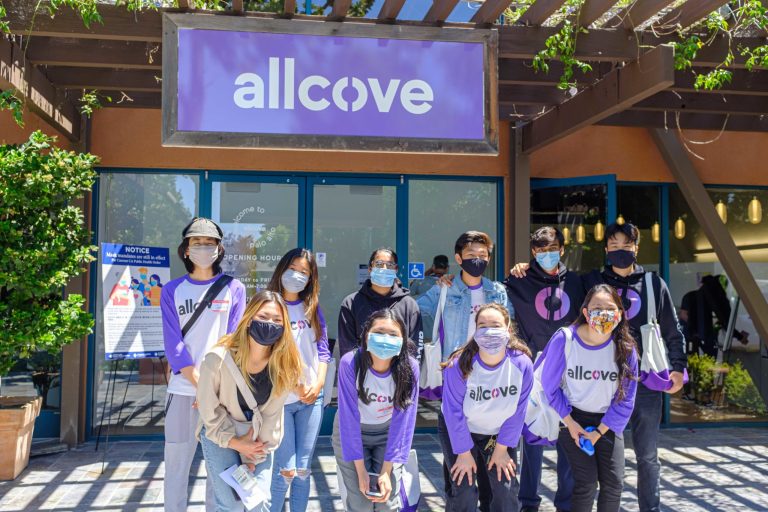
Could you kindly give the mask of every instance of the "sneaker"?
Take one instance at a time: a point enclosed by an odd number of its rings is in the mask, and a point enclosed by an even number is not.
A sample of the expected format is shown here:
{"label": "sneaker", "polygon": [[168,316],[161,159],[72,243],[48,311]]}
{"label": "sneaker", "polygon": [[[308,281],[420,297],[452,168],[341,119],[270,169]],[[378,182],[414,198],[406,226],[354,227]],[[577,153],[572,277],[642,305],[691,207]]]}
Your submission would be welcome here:
{"label": "sneaker", "polygon": [[523,506],[520,511],[521,512],[538,512],[538,509],[540,509],[536,506]]}

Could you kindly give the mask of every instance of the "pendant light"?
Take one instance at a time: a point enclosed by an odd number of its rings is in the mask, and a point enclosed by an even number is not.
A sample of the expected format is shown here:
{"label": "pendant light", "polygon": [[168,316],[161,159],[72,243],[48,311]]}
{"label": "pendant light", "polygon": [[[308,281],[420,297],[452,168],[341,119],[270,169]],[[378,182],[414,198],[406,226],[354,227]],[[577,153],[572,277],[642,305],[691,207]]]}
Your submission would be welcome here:
{"label": "pendant light", "polygon": [[594,228],[594,237],[597,242],[602,242],[604,238],[605,234],[605,227],[601,220],[598,220]]}
{"label": "pendant light", "polygon": [[716,211],[720,218],[723,223],[727,223],[727,218],[728,214],[727,212],[727,208],[725,204],[722,200],[719,200],[715,207]]}
{"label": "pendant light", "polygon": [[579,244],[584,244],[586,241],[586,230],[584,225],[583,224],[579,224],[576,229],[576,242]]}
{"label": "pendant light", "polygon": [[685,238],[686,233],[686,229],[684,220],[680,216],[674,224],[674,235],[677,239],[681,240]]}
{"label": "pendant light", "polygon": [[762,205],[755,195],[748,205],[748,219],[751,224],[759,224],[762,220]]}
{"label": "pendant light", "polygon": [[564,243],[565,245],[569,245],[571,241],[571,232],[569,228],[565,226],[562,230],[562,234],[564,239]]}
{"label": "pendant light", "polygon": [[624,225],[625,224],[625,220],[623,216],[620,213],[616,219],[616,224],[620,225]]}
{"label": "pendant light", "polygon": [[655,243],[659,243],[660,241],[660,225],[658,221],[652,225],[651,230],[651,237],[653,242]]}

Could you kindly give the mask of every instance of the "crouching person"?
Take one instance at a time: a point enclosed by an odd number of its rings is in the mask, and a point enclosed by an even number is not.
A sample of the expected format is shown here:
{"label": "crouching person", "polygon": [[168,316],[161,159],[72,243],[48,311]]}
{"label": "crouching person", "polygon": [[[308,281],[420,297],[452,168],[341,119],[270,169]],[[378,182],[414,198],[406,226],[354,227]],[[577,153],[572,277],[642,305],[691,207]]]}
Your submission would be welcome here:
{"label": "crouching person", "polygon": [[283,406],[288,393],[297,388],[302,371],[299,353],[292,338],[289,319],[285,304],[279,294],[263,290],[253,297],[246,308],[242,319],[233,333],[226,336],[206,355],[201,368],[197,396],[200,418],[198,432],[208,473],[213,479],[216,510],[222,512],[243,509],[235,492],[219,475],[233,465],[247,464],[254,478],[259,492],[267,498],[255,510],[260,512],[269,510],[273,455],[283,435]]}
{"label": "crouching person", "polygon": [[357,512],[376,511],[392,512],[400,510],[402,506],[398,492],[403,468],[408,459],[415,427],[418,395],[419,368],[416,360],[410,355],[414,349],[407,337],[407,331],[402,321],[392,309],[383,309],[370,316],[363,331],[360,348],[345,354],[340,361],[338,376],[338,399],[339,409],[334,422],[333,445],[340,476],[346,489],[345,510]]}
{"label": "crouching person", "polygon": [[476,328],[473,338],[449,357],[444,369],[442,413],[439,417],[438,431],[446,464],[450,471],[451,482],[447,500],[447,511],[474,512],[478,507],[478,478],[485,478],[490,488],[490,512],[517,512],[519,485],[516,475],[516,450],[524,422],[528,399],[533,380],[533,372],[529,348],[512,333],[509,315],[505,307],[495,304],[486,304],[479,309],[475,318]]}

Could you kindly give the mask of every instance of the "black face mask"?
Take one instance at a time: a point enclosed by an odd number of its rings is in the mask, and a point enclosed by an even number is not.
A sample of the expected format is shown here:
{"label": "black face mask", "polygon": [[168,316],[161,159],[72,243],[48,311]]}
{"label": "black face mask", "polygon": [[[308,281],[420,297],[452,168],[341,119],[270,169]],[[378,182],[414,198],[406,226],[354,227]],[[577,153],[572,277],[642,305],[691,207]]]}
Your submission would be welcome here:
{"label": "black face mask", "polygon": [[463,270],[468,274],[473,277],[478,277],[482,276],[485,271],[487,267],[489,262],[480,258],[476,258],[472,259],[463,259],[460,265]]}
{"label": "black face mask", "polygon": [[628,268],[633,265],[636,261],[636,255],[634,251],[624,250],[616,250],[608,252],[608,258],[611,265],[617,268],[622,269]]}
{"label": "black face mask", "polygon": [[272,346],[283,336],[284,328],[282,325],[264,321],[254,320],[249,324],[249,336],[257,343],[264,346]]}

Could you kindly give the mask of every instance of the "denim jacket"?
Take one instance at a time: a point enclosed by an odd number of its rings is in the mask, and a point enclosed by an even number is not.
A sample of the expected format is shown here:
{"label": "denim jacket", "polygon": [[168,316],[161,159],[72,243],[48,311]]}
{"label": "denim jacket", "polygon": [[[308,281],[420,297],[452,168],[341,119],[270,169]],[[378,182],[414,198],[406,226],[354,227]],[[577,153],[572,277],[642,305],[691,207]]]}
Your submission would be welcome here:
{"label": "denim jacket", "polygon": [[[471,313],[471,291],[458,275],[448,290],[443,313],[442,327],[443,341],[442,359],[447,360],[448,356],[467,341],[467,335]],[[507,308],[512,318],[514,318],[513,306],[509,301],[503,284],[482,277],[482,284],[486,303],[497,303]],[[440,286],[436,285],[417,300],[425,325],[433,325],[437,310],[440,294]],[[431,336],[431,331],[425,331],[425,336]]]}

